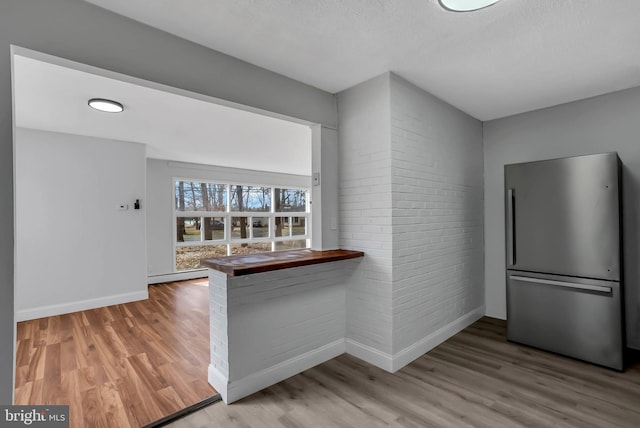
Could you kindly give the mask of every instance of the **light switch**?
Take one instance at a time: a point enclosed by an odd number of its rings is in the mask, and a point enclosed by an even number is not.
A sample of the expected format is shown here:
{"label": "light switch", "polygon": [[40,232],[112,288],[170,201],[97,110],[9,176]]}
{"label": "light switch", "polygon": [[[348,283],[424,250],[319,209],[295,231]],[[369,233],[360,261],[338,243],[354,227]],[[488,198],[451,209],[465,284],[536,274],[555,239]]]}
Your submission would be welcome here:
{"label": "light switch", "polygon": [[128,204],[122,204],[118,206],[118,210],[123,211],[129,210],[127,209],[129,208]]}

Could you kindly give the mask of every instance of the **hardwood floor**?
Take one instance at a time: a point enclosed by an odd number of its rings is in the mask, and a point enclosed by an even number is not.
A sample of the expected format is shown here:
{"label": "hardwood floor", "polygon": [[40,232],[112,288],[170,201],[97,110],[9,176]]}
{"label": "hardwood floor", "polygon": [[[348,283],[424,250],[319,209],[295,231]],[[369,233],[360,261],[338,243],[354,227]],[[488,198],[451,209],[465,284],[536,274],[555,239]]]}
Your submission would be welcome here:
{"label": "hardwood floor", "polygon": [[150,286],[148,300],[17,323],[17,340],[15,404],[70,404],[70,427],[140,427],[162,418],[216,394],[207,381],[207,369],[209,362],[209,332],[208,279],[195,280]]}
{"label": "hardwood floor", "polygon": [[640,364],[636,361],[623,374],[560,356],[507,342],[505,338],[505,322],[485,317],[474,324],[395,374],[388,373],[351,356],[343,355],[230,405],[216,403],[169,425],[182,428],[217,427],[446,427],[462,428],[467,427],[577,427],[581,428],[640,427]]}

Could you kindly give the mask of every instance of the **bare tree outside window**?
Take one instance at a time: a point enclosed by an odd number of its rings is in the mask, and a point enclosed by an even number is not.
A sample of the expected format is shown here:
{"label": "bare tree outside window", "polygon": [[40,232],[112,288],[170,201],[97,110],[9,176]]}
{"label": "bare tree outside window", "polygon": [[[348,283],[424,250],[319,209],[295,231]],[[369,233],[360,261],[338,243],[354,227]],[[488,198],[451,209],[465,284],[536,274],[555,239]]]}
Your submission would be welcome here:
{"label": "bare tree outside window", "polygon": [[274,190],[275,196],[275,212],[302,212],[306,211],[306,190],[296,189],[282,189],[276,188]]}
{"label": "bare tree outside window", "polygon": [[198,269],[198,256],[215,257],[227,254],[244,254],[294,248],[306,248],[310,242],[306,225],[310,214],[307,210],[308,190],[254,185],[212,183],[200,180],[175,180],[174,186],[176,227],[176,271]]}
{"label": "bare tree outside window", "polygon": [[235,185],[231,187],[232,200],[231,198],[231,211],[269,212],[271,209],[271,187],[248,186]]}
{"label": "bare tree outside window", "polygon": [[[242,186],[235,186],[235,191],[237,207],[237,211],[245,211],[245,194]],[[246,217],[239,217],[240,239],[247,239],[247,221]],[[243,246],[247,246],[244,243]]]}
{"label": "bare tree outside window", "polygon": [[[184,187],[184,182],[181,181],[177,183],[176,202],[177,209],[183,212],[185,208]],[[184,222],[184,218],[179,217],[177,223],[177,242],[184,242],[185,227]]]}
{"label": "bare tree outside window", "polygon": [[[201,194],[203,205],[203,211],[211,211],[209,200],[209,194],[206,183],[200,183],[201,189]],[[203,227],[204,225],[204,240],[212,240],[212,235],[213,225],[211,221],[205,221]]]}
{"label": "bare tree outside window", "polygon": [[[306,190],[298,189],[290,189],[274,188],[275,212],[279,213],[298,212],[306,212]],[[297,235],[306,235],[306,224],[303,219],[302,223],[299,217],[281,217],[279,216],[275,218],[275,236],[279,237]]]}

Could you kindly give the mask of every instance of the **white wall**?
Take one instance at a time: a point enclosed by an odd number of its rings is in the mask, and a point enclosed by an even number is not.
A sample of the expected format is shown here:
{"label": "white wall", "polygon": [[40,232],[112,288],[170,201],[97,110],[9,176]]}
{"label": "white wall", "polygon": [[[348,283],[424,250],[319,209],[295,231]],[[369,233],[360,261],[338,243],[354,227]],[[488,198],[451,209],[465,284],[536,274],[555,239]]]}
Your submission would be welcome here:
{"label": "white wall", "polygon": [[339,170],[338,139],[338,130],[316,125],[312,129],[312,173],[319,173],[320,183],[314,183],[312,189],[312,198],[313,202],[311,209],[313,219],[312,226],[313,241],[311,246],[315,250],[330,250],[339,248],[338,216],[339,208],[338,181]]}
{"label": "white wall", "polygon": [[174,203],[173,178],[220,181],[222,183],[257,184],[311,188],[311,177],[288,174],[278,174],[268,172],[202,165],[154,159],[147,159],[147,191],[146,196],[147,234],[147,259],[149,276],[159,276],[158,281],[172,280],[165,276],[174,272],[174,226],[175,222],[173,208]]}
{"label": "white wall", "polygon": [[[361,348],[361,354],[356,348],[349,351],[370,360],[376,352],[388,356],[392,351],[392,208],[391,201],[390,88],[389,73],[375,78],[342,92],[338,95],[339,125],[339,166],[340,248],[364,251],[366,256],[358,265],[347,287],[347,337],[351,346]],[[373,354],[367,357],[362,353]]]}
{"label": "white wall", "polygon": [[271,385],[341,354],[345,351],[345,283],[359,260],[326,263],[235,277],[209,269],[210,286],[211,362],[209,369],[209,381],[221,394],[225,402],[229,403]]}
{"label": "white wall", "polygon": [[[12,379],[14,374],[13,363],[15,352],[13,305],[13,218],[13,198],[11,64],[10,44],[13,44],[144,79],[321,124],[330,129],[335,129],[337,125],[336,99],[333,95],[218,52],[206,48],[97,7],[81,0],[3,0],[0,5],[0,288],[3,298],[0,302],[0,402],[9,403],[13,394]],[[337,195],[336,189],[322,188],[328,199]]]}
{"label": "white wall", "polygon": [[[145,190],[145,147],[139,144],[18,128],[16,135],[16,266],[15,308],[17,320],[31,319],[147,298],[145,263],[145,210],[133,210],[133,204],[136,199],[143,199]],[[130,210],[118,211],[119,204],[129,204]]]}
{"label": "white wall", "polygon": [[365,251],[365,256],[347,285],[347,351],[387,370],[395,371],[454,334],[483,315],[482,156],[482,128],[481,123],[392,74],[387,73],[338,94],[340,157],[340,243],[343,248]]}
{"label": "white wall", "polygon": [[393,354],[401,353],[422,344],[420,355],[433,347],[430,337],[436,331],[472,313],[477,317],[484,313],[483,268],[483,170],[482,123],[393,74],[391,80],[391,141],[392,173],[393,238]]}
{"label": "white wall", "polygon": [[640,233],[639,221],[640,217],[640,87],[484,123],[485,201],[485,271],[486,309],[487,315],[505,319],[506,315],[504,231],[504,165],[513,163],[570,156],[617,151],[623,164],[623,199],[624,269],[626,294],[628,345],[640,349]]}

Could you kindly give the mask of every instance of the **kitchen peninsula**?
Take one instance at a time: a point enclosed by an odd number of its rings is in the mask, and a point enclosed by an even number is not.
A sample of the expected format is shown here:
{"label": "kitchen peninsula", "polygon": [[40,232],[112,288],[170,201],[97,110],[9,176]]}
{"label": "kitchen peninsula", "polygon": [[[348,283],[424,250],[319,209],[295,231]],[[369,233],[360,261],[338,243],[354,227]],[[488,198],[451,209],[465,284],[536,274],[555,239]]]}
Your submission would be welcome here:
{"label": "kitchen peninsula", "polygon": [[211,358],[208,373],[208,381],[221,395],[225,403],[230,403],[339,355],[345,352],[346,322],[346,279],[355,272],[359,259],[365,255],[362,251],[334,250],[322,251],[302,249],[268,253],[238,255],[202,260],[201,264],[209,269],[210,323],[210,350]]}

